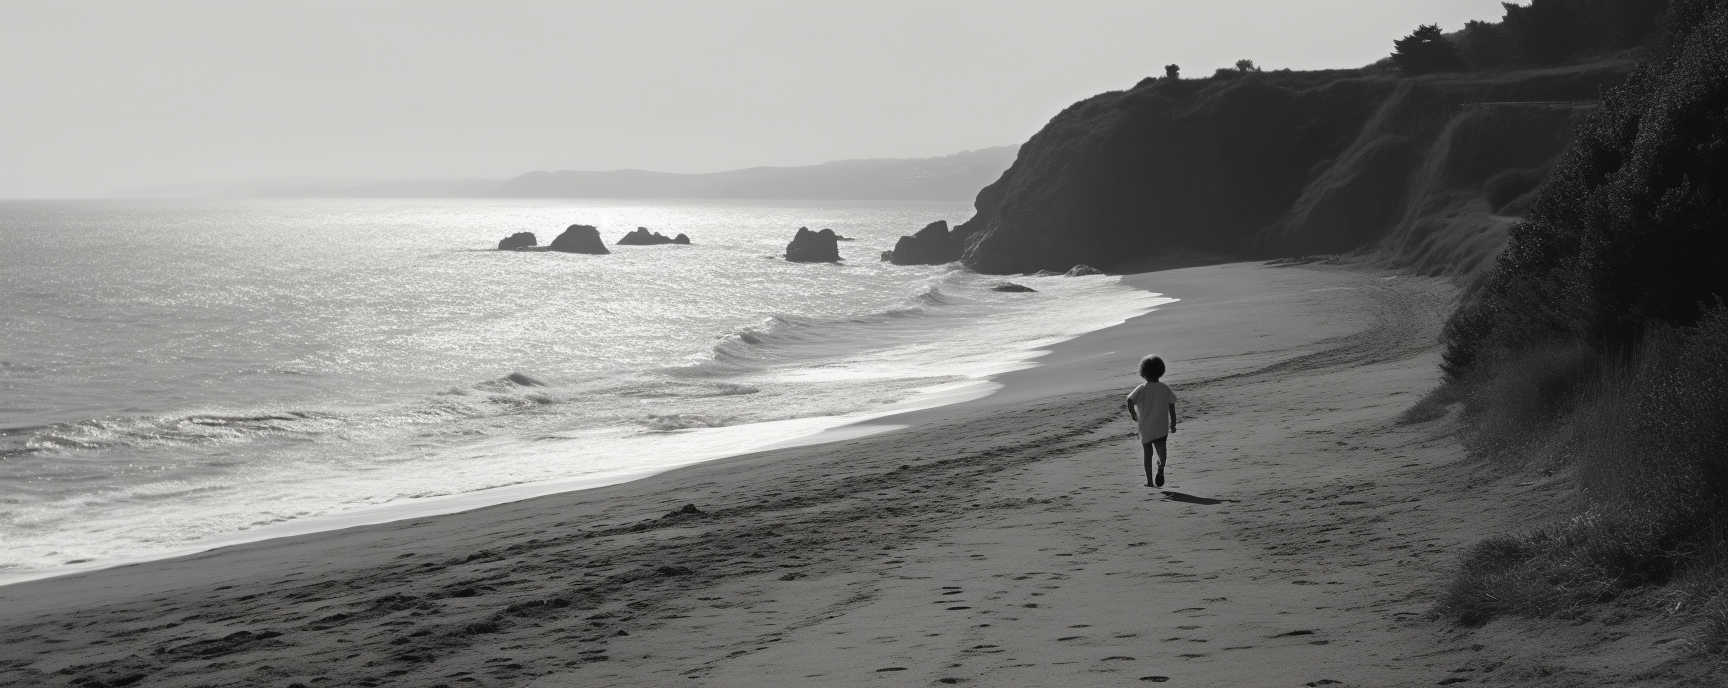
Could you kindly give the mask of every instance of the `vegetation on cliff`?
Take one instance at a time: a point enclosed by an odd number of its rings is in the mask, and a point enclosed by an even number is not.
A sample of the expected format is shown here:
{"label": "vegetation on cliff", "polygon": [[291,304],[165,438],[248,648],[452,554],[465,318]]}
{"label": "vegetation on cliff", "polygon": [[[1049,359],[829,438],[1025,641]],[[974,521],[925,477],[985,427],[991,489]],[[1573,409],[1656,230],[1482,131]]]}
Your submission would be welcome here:
{"label": "vegetation on cliff", "polygon": [[1440,610],[1474,624],[1504,613],[1587,616],[1594,605],[1636,591],[1655,591],[1667,610],[1697,613],[1708,623],[1703,645],[1718,653],[1728,646],[1728,419],[1728,247],[1728,46],[1728,1],[1680,0],[1673,4],[1653,54],[1578,127],[1576,141],[1557,166],[1525,219],[1512,227],[1505,253],[1447,324],[1444,361],[1448,382],[1439,395],[1462,399],[1469,442],[1478,453],[1572,470],[1581,494],[1579,511],[1563,523],[1484,541],[1469,557]]}
{"label": "vegetation on cliff", "polygon": [[1499,22],[1469,21],[1459,33],[1443,38],[1437,26],[1424,26],[1396,42],[1390,61],[1407,75],[1444,71],[1488,70],[1550,66],[1641,46],[1656,27],[1668,4],[1666,0],[1535,0],[1529,4],[1503,3],[1504,15]]}

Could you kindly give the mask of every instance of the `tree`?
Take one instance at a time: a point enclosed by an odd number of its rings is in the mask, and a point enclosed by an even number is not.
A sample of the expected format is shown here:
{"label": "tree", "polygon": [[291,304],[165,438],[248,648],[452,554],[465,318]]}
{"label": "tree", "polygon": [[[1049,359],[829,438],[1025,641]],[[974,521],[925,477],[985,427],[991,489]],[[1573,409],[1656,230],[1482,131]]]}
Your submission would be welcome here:
{"label": "tree", "polygon": [[1502,3],[1505,13],[1502,24],[1525,59],[1537,64],[1558,64],[1577,54],[1619,50],[1640,45],[1651,35],[1669,4],[1668,0],[1530,0],[1529,4]]}
{"label": "tree", "polygon": [[1580,3],[1551,0],[1533,0],[1529,6],[1522,6],[1512,3],[1502,3],[1505,13],[1502,23],[1517,44],[1524,57],[1535,64],[1556,64],[1584,46],[1585,23]]}
{"label": "tree", "polygon": [[1462,56],[1472,69],[1482,70],[1505,66],[1515,52],[1515,48],[1511,45],[1511,39],[1500,24],[1473,20],[1466,23],[1460,37],[1460,51]]}
{"label": "tree", "polygon": [[1238,71],[1245,72],[1253,72],[1262,71],[1256,67],[1253,61],[1248,59],[1243,59],[1236,61],[1235,66]]}
{"label": "tree", "polygon": [[1179,65],[1173,64],[1169,64],[1164,67],[1166,74],[1166,78],[1173,80],[1179,79],[1179,73],[1180,69]]}
{"label": "tree", "polygon": [[1466,70],[1468,65],[1454,44],[1444,36],[1437,25],[1421,25],[1410,35],[1394,41],[1395,49],[1391,56],[1392,61],[1403,74],[1410,75]]}

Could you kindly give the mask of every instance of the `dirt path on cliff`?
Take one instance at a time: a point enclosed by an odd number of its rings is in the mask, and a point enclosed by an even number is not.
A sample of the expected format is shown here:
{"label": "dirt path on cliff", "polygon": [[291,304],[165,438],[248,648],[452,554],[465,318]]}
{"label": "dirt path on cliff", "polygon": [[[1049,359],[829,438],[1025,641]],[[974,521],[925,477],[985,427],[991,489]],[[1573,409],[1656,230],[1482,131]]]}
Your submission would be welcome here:
{"label": "dirt path on cliff", "polygon": [[[1585,625],[1518,623],[1464,631],[1427,617],[1458,556],[1473,540],[1542,514],[1566,493],[1562,482],[1492,474],[1465,460],[1447,418],[1401,426],[1397,416],[1435,383],[1437,327],[1455,292],[1444,282],[1340,269],[1227,265],[1134,276],[1130,280],[1183,301],[1061,346],[1037,368],[1003,375],[1004,390],[980,401],[908,414],[904,430],[854,440],[768,452],[683,469],[634,483],[442,516],[247,545],[184,558],[0,588],[0,684],[323,686],[711,686],[1092,685],[1369,686],[1479,683],[1672,682],[1675,655],[1653,644],[1675,632],[1659,623],[1628,624],[1612,639]],[[1152,350],[1167,356],[1182,415],[1165,489],[1142,488],[1137,443],[1121,405],[1137,357]],[[1535,646],[1515,639],[1528,628],[1549,634]]]}

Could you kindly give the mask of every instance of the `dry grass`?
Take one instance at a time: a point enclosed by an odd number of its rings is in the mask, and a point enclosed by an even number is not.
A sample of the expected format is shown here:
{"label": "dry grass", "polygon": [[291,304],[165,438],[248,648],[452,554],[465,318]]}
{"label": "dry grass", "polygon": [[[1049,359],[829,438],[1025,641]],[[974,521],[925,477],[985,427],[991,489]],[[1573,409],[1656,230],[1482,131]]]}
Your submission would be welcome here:
{"label": "dry grass", "polygon": [[1515,457],[1533,458],[1544,454],[1541,446],[1551,439],[1552,429],[1563,422],[1577,408],[1579,400],[1603,374],[1604,363],[1599,355],[1583,344],[1569,343],[1538,347],[1518,358],[1492,367],[1492,374],[1481,376],[1451,392],[1465,401],[1465,441],[1474,453],[1505,459]]}
{"label": "dry grass", "polygon": [[1424,394],[1417,402],[1400,414],[1397,420],[1399,424],[1415,424],[1437,419],[1446,415],[1450,406],[1460,401],[1456,386],[1452,385],[1441,385]]}
{"label": "dry grass", "polygon": [[1436,610],[1467,624],[1482,624],[1500,614],[1567,617],[1586,613],[1590,607],[1638,589],[1663,588],[1666,611],[1696,614],[1704,628],[1699,647],[1717,654],[1728,648],[1728,416],[1728,309],[1717,307],[1693,329],[1663,328],[1652,332],[1628,362],[1603,366],[1586,353],[1555,351],[1489,378],[1470,391],[1467,402],[1474,447],[1489,455],[1528,460],[1532,456],[1563,457],[1574,470],[1582,498],[1577,516],[1524,534],[1495,537],[1477,544],[1465,557],[1458,574]]}

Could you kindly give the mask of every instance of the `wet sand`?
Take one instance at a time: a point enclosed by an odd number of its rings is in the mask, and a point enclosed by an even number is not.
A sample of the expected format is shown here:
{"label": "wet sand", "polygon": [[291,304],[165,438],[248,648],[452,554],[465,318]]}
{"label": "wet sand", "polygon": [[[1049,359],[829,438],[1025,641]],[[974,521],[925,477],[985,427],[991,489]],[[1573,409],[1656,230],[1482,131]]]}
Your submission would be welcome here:
{"label": "wet sand", "polygon": [[[1197,686],[1533,684],[1666,677],[1675,655],[1652,644],[1675,630],[1657,621],[1622,624],[1613,639],[1578,623],[1514,621],[1463,630],[1428,614],[1463,548],[1484,536],[1544,517],[1567,494],[1563,480],[1492,472],[1464,458],[1449,417],[1402,425],[1398,415],[1437,382],[1439,322],[1457,294],[1447,281],[1336,267],[1228,264],[1130,275],[1129,283],[1182,299],[1131,321],[1059,345],[1036,367],[999,376],[1005,388],[986,398],[874,421],[908,427],[883,434],[733,457],[618,485],[451,514],[241,545],[197,555],[0,587],[0,685],[521,686],[1091,686],[1161,682]],[[1121,406],[1139,356],[1156,351],[1168,360],[1181,418],[1164,490],[1144,487],[1134,429]]]}

